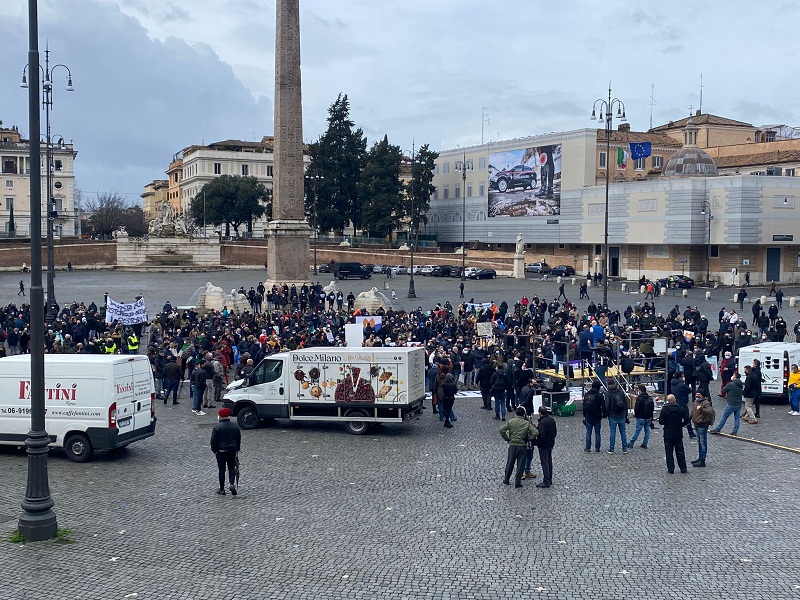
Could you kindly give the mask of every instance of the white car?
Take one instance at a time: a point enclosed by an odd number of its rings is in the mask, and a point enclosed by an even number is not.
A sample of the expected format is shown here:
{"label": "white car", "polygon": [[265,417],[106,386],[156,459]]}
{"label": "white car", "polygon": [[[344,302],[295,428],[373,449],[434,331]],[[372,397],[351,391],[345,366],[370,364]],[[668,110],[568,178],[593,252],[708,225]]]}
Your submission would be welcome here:
{"label": "white car", "polygon": [[409,274],[409,268],[401,265],[397,265],[399,266],[394,266],[390,269],[392,269],[392,274],[395,275],[404,275]]}
{"label": "white car", "polygon": [[420,269],[419,273],[424,276],[429,276],[433,273],[434,265],[425,265]]}
{"label": "white car", "polygon": [[464,275],[467,279],[471,277],[479,271],[481,269],[474,267],[466,267],[464,271]]}
{"label": "white car", "polygon": [[423,266],[421,265],[415,265],[413,268],[413,274],[415,275],[420,275],[423,268]]}

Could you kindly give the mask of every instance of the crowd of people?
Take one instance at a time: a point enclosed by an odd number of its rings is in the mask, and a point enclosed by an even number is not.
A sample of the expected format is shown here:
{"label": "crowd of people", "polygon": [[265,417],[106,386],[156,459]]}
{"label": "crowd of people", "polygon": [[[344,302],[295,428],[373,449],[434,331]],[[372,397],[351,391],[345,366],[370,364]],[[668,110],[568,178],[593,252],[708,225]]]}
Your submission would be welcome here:
{"label": "crowd of people", "polygon": [[[480,390],[484,410],[491,411],[513,440],[520,425],[508,426],[507,416],[527,418],[535,413],[532,400],[543,368],[573,378],[577,364],[582,376],[596,377],[582,402],[586,433],[585,451],[600,452],[600,421],[607,418],[610,430],[608,452],[615,452],[618,431],[623,454],[642,436],[641,448],[648,448],[655,407],[649,389],[636,381],[636,367],[666,373],[656,389],[682,410],[688,421],[681,426],[693,438],[702,427],[693,417],[699,410],[704,426],[712,398],[708,387],[713,377],[707,358],[717,359],[726,407],[713,433],[719,432],[730,414],[735,418],[733,433],[738,431],[742,406],[746,423],[756,423],[759,417],[759,364],[749,365],[738,373],[735,358],[738,348],[765,340],[786,340],[790,330],[777,302],[766,309],[754,301],[750,323],[734,308],[721,307],[714,325],[697,306],[663,308],[648,300],[627,305],[622,311],[590,301],[583,311],[566,299],[562,285],[558,299],[547,300],[535,294],[512,301],[476,303],[473,298],[454,307],[448,302],[411,310],[380,308],[373,313],[381,319],[364,322],[364,345],[371,346],[423,345],[428,355],[426,379],[436,414],[447,429],[457,420],[453,405],[458,390]],[[194,414],[204,415],[203,409],[218,406],[226,383],[247,374],[265,357],[278,351],[309,347],[344,345],[344,326],[367,311],[354,309],[355,296],[337,288],[325,290],[319,283],[266,287],[261,283],[238,291],[247,297],[251,309],[237,314],[227,308],[201,315],[194,309],[178,310],[168,301],[148,324],[105,323],[105,307],[77,302],[58,308],[55,319],[48,324],[44,340],[47,353],[146,353],[150,359],[159,399],[178,405],[181,386],[188,384]],[[16,354],[30,351],[30,306],[10,304],[0,311],[4,322],[0,353]],[[627,433],[631,393],[635,428],[629,440]],[[657,353],[653,341],[665,337],[670,351]],[[529,476],[531,451],[523,461],[521,479]],[[610,365],[618,365],[620,377],[605,377]],[[698,448],[700,462],[705,466],[705,438]],[[800,324],[793,325],[794,340],[800,341]]]}

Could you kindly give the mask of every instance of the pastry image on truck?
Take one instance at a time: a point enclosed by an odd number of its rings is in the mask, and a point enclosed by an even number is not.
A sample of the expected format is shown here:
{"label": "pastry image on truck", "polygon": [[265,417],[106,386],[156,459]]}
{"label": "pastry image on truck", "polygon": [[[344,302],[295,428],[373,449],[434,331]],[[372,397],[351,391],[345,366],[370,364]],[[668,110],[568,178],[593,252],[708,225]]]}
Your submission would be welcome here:
{"label": "pastry image on truck", "polygon": [[247,380],[239,380],[228,386],[223,401],[224,406],[231,408],[242,429],[254,429],[264,420],[283,418],[301,420],[342,421],[352,434],[365,434],[373,423],[404,423],[420,417],[424,395],[424,374],[425,354],[422,348],[382,348],[320,348],[299,350],[271,355],[258,364]]}

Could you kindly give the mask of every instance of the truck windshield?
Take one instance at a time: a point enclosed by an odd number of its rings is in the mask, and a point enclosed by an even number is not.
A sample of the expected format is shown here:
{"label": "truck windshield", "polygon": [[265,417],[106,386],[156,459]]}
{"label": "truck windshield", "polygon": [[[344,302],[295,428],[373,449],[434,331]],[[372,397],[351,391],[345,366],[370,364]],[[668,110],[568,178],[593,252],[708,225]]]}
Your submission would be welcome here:
{"label": "truck windshield", "polygon": [[252,385],[267,383],[277,380],[281,375],[283,362],[279,360],[264,360],[255,370],[252,377]]}

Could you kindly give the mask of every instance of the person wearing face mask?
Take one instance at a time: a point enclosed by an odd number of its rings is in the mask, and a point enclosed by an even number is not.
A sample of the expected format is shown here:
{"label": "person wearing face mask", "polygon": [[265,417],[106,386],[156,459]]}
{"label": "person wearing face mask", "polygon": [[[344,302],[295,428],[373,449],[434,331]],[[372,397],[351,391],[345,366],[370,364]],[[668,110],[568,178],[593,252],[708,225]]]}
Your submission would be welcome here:
{"label": "person wearing face mask", "polygon": [[465,346],[462,351],[461,358],[461,366],[464,377],[463,389],[472,389],[474,386],[474,380],[475,358],[468,347]]}

